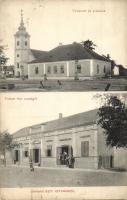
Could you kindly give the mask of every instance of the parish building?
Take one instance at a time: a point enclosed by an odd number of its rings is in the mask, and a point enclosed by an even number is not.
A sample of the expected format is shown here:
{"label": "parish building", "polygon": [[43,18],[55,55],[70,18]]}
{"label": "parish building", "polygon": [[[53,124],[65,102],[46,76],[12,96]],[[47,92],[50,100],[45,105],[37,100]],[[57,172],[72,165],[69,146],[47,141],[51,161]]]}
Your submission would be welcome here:
{"label": "parish building", "polygon": [[103,56],[102,56],[98,54],[92,50],[81,45],[80,43],[74,42],[71,44],[64,45],[60,43],[58,46],[48,51],[43,51],[32,49],[30,47],[30,36],[26,30],[23,20],[23,15],[21,12],[21,20],[20,25],[17,32],[16,32],[14,36],[15,40],[15,56],[14,54],[15,76],[18,77],[27,77],[30,79],[42,79],[45,75],[50,79],[74,79],[75,77],[82,78],[103,77],[112,75],[111,74],[111,62]]}

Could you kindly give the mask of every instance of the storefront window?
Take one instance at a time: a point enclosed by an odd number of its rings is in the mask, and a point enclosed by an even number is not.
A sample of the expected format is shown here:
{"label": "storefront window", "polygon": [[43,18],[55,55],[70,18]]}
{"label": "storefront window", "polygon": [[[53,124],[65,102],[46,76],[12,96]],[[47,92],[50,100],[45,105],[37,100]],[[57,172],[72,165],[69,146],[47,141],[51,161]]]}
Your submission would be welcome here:
{"label": "storefront window", "polygon": [[49,145],[47,147],[47,157],[51,157],[52,155],[52,147],[53,146]]}

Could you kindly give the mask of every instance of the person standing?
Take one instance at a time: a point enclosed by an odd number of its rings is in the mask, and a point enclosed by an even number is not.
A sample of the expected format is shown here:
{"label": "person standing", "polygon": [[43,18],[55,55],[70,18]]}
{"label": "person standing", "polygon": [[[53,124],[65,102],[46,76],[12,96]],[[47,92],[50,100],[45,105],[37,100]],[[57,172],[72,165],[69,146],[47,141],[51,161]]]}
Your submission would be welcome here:
{"label": "person standing", "polygon": [[69,159],[69,168],[74,168],[75,159],[72,154],[71,156],[70,154]]}
{"label": "person standing", "polygon": [[64,161],[64,165],[66,165],[67,152],[65,150],[63,153]]}
{"label": "person standing", "polygon": [[30,167],[30,171],[34,171],[33,162],[31,157],[29,160]]}

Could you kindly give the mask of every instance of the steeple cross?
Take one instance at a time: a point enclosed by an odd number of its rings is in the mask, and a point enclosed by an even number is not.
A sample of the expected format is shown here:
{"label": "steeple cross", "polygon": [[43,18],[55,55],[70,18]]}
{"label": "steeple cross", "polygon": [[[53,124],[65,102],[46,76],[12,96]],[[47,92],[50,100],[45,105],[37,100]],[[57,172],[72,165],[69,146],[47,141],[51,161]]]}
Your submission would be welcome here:
{"label": "steeple cross", "polygon": [[21,8],[21,18],[23,21],[23,10]]}

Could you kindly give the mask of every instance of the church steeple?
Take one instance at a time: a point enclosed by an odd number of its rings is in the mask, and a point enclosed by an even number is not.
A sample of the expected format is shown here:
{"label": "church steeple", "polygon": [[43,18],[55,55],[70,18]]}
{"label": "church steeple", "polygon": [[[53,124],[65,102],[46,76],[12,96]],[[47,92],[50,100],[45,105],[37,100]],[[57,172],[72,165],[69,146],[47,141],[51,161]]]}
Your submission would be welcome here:
{"label": "church steeple", "polygon": [[26,30],[24,23],[23,16],[23,10],[21,10],[21,19],[20,24],[18,28],[18,30],[14,36],[15,38],[15,55],[14,59],[15,65],[15,75],[18,76],[23,76],[28,74],[28,64],[29,60],[30,44],[30,36]]}
{"label": "church steeple", "polygon": [[25,25],[24,27],[23,14],[23,10],[21,8],[21,20],[20,25],[18,29],[21,30],[26,30]]}

